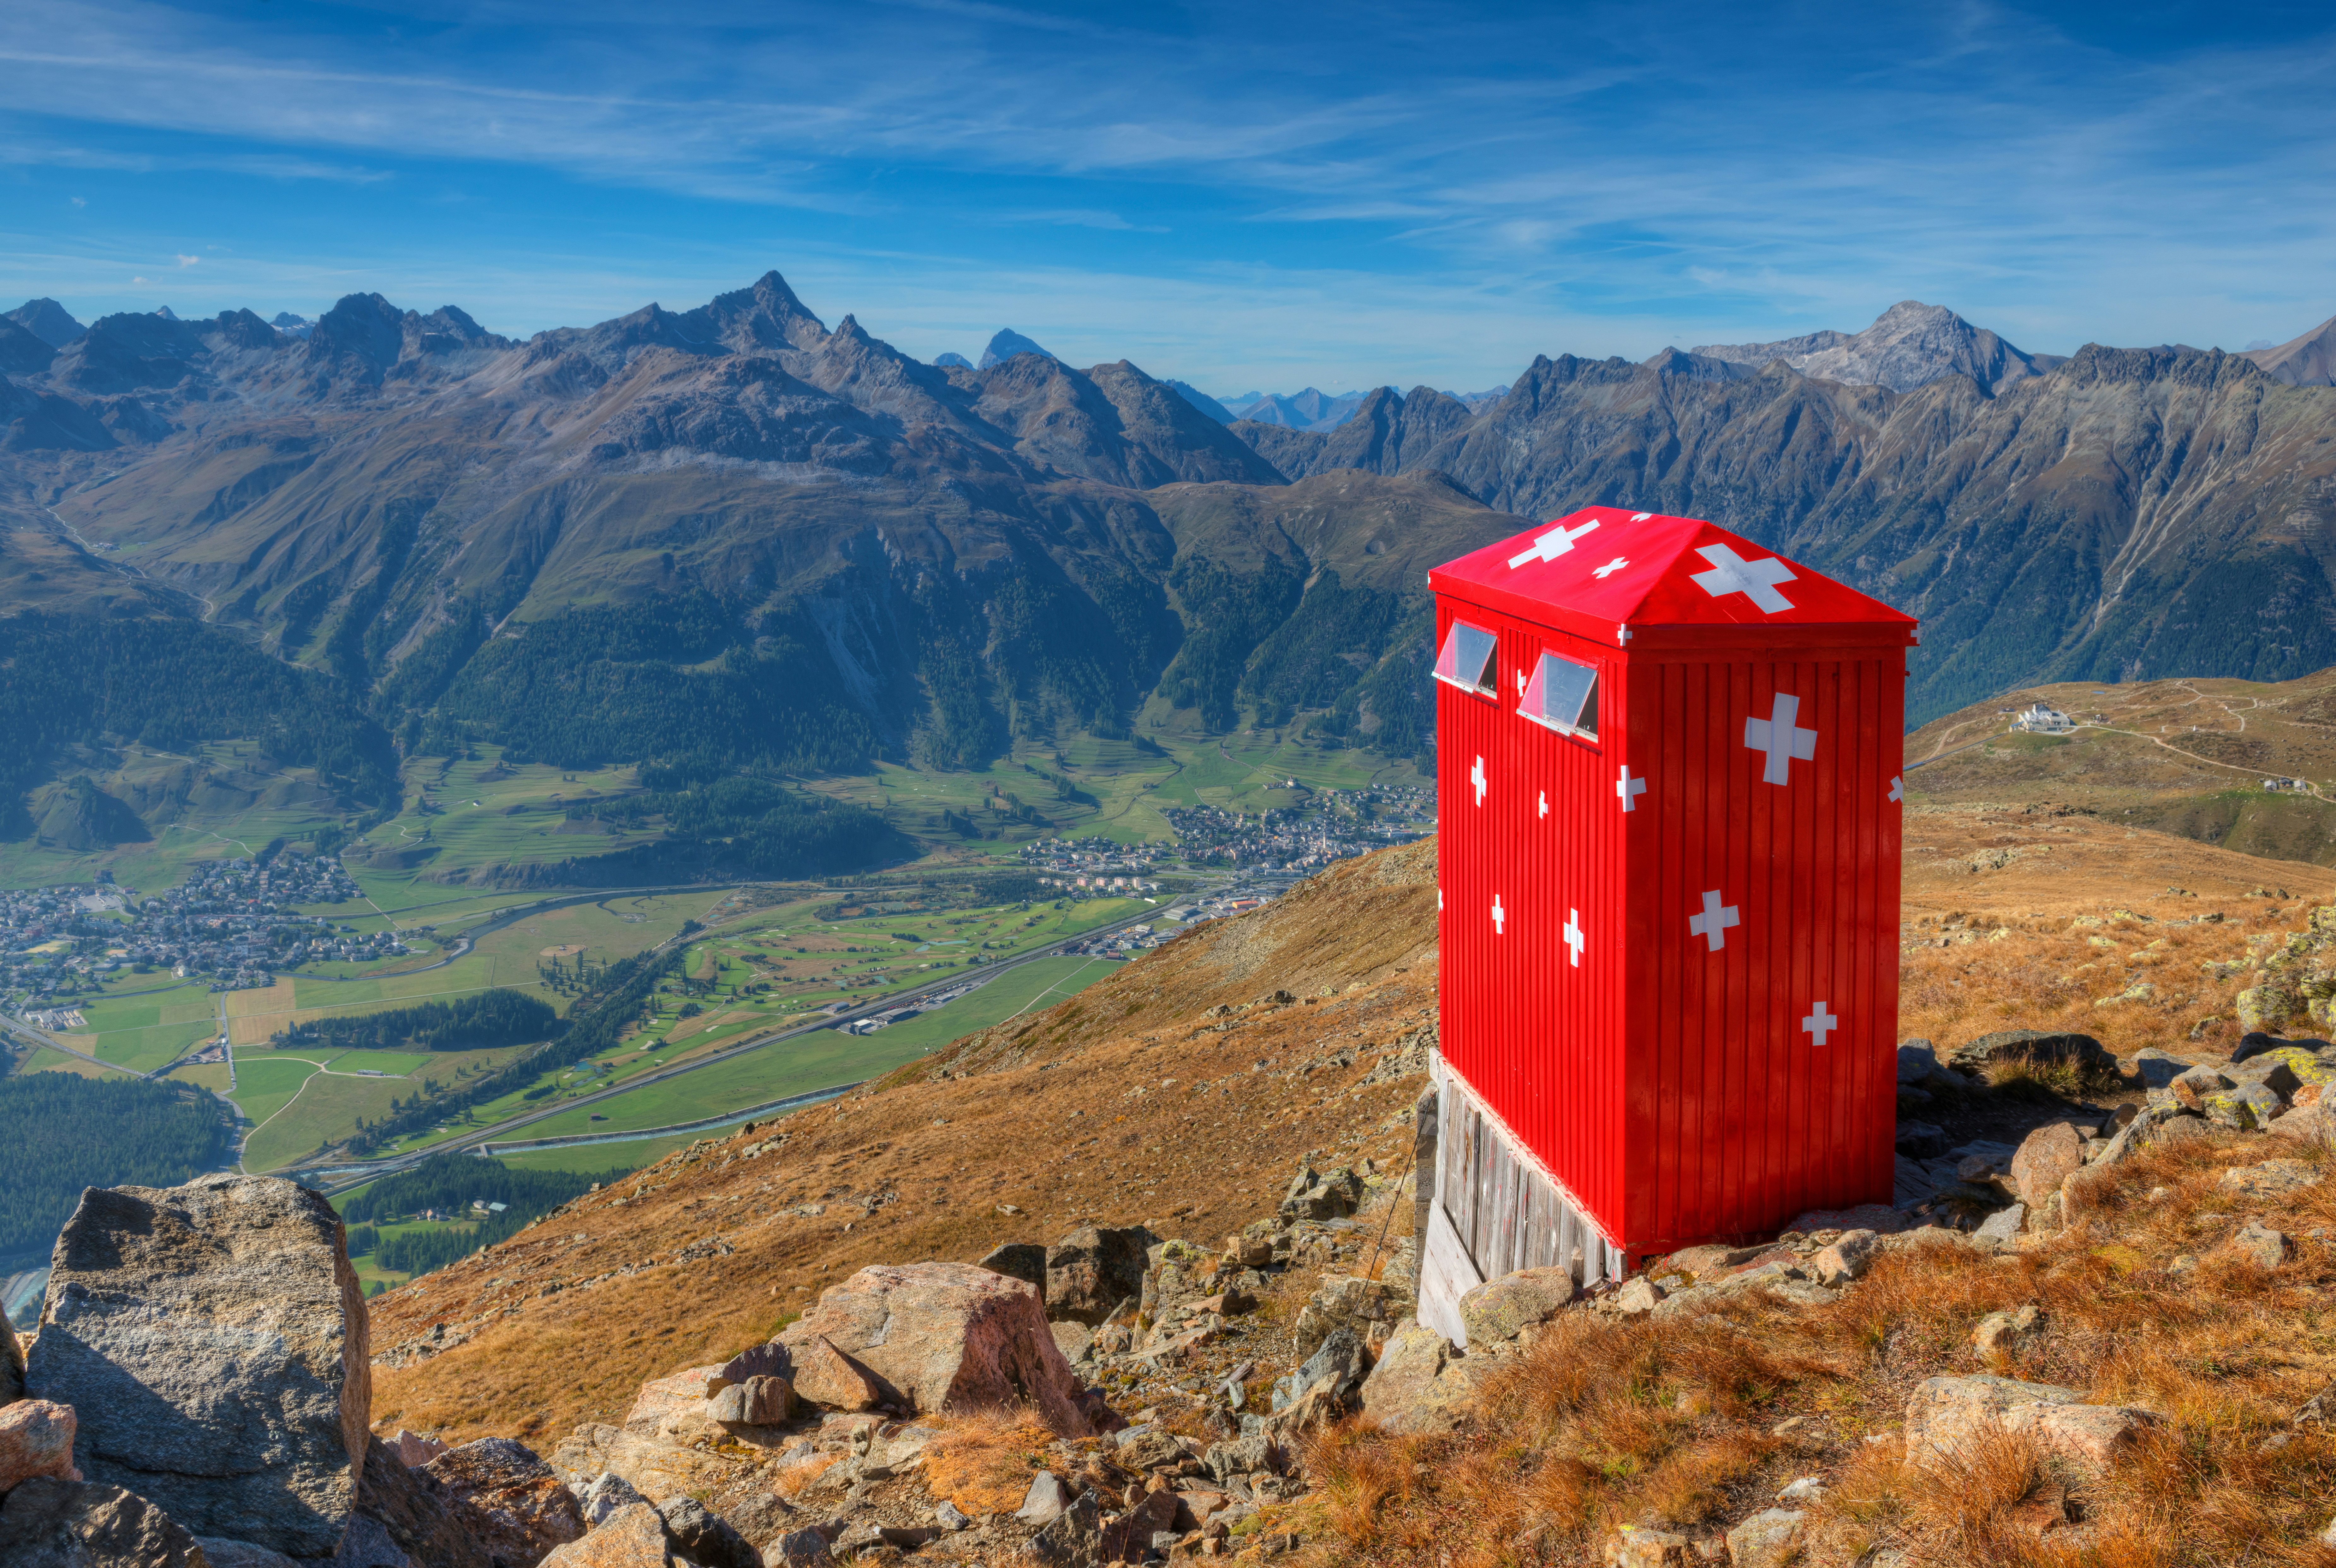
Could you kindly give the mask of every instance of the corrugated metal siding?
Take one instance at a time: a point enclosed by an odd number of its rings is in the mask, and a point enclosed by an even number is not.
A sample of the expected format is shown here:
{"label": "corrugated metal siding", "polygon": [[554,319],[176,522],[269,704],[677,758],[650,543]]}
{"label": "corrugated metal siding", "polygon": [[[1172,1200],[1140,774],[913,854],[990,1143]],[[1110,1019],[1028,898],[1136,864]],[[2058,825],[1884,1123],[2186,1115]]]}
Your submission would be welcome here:
{"label": "corrugated metal siding", "polygon": [[[1446,1062],[1519,1136],[1609,1240],[1634,1253],[1772,1228],[1802,1210],[1889,1200],[1893,1120],[1900,807],[1886,797],[1900,766],[1904,662],[1898,649],[1796,648],[1792,656],[1634,654],[1469,607],[1459,613],[1501,637],[1501,703],[1438,686],[1443,1049]],[[1518,680],[1544,648],[1601,668],[1601,737],[1594,743],[1555,734],[1516,715]],[[1513,1181],[1504,1200],[1494,1153],[1472,1147],[1445,1192],[1460,1235],[1498,1251],[1524,1198]],[[1768,716],[1777,691],[1801,698],[1796,726],[1817,730],[1815,758],[1791,761],[1787,785],[1762,782],[1763,754],[1745,745],[1744,719]],[[1718,953],[1688,930],[1707,888],[1738,913]],[[1840,1022],[1819,1048],[1801,1026],[1819,999]],[[1623,766],[1650,784],[1626,814],[1614,788]],[[1581,968],[1571,964],[1562,930],[1577,911],[1586,943]],[[1479,806],[1472,774],[1481,756],[1487,787]],[[1438,605],[1439,640],[1456,607]]]}

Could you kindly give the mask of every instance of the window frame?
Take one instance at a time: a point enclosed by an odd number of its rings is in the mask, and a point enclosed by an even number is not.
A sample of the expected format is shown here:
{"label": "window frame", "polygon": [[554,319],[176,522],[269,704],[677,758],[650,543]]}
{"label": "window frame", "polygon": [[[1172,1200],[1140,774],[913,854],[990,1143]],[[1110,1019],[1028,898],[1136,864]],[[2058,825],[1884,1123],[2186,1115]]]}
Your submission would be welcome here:
{"label": "window frame", "polygon": [[[1533,677],[1521,695],[1516,715],[1553,733],[1594,745],[1600,744],[1600,726],[1603,719],[1601,697],[1603,666],[1544,648],[1534,661]],[[1589,681],[1575,706],[1572,723],[1553,719],[1533,708],[1533,699],[1543,691],[1551,662],[1589,674]],[[1580,721],[1586,711],[1591,716],[1587,728]]]}
{"label": "window frame", "polygon": [[[1500,637],[1497,632],[1455,615],[1450,622],[1430,673],[1435,680],[1474,696],[1500,700]],[[1465,630],[1487,638],[1487,648],[1477,681],[1472,683],[1445,673],[1443,667],[1446,653],[1460,654],[1456,645]],[[1484,672],[1490,672],[1488,680]]]}

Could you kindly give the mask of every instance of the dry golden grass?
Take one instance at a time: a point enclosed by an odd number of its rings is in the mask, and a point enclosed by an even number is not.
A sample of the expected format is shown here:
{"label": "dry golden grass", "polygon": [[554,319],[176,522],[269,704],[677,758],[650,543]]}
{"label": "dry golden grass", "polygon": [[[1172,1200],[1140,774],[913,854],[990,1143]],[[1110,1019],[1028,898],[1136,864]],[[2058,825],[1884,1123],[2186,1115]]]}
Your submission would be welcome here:
{"label": "dry golden grass", "polygon": [[[431,1430],[456,1442],[491,1434],[554,1441],[585,1420],[619,1420],[645,1379],[735,1355],[862,1264],[978,1259],[1002,1242],[1050,1242],[1082,1223],[1135,1224],[1209,1245],[1272,1208],[1300,1157],[1400,1163],[1419,1078],[1362,1084],[1381,1054],[1435,1018],[1433,843],[1349,861],[1257,912],[1189,933],[1057,1007],[969,1037],[847,1098],[667,1159],[485,1252],[372,1301],[374,1351],[394,1361],[441,1321],[469,1339],[427,1360],[374,1368],[374,1418],[382,1430]],[[1245,1006],[1280,988],[1311,999],[1215,1018],[1211,1008]],[[777,1132],[783,1147],[749,1162],[735,1156]],[[1349,1064],[1294,1076],[1297,1067],[1351,1053]]]}
{"label": "dry golden grass", "polygon": [[[1698,1320],[1625,1320],[1573,1311],[1485,1395],[1479,1429],[1452,1440],[1393,1439],[1357,1423],[1322,1437],[1311,1453],[1324,1483],[1308,1508],[1329,1540],[1315,1562],[1486,1565],[1520,1561],[1591,1562],[1613,1528],[1628,1522],[1713,1536],[1760,1509],[1794,1476],[1825,1475],[1833,1488],[1812,1514],[1812,1562],[1851,1563],[1869,1546],[1896,1546],[1918,1565],[2336,1564],[2314,1539],[2336,1509],[2336,1445],[2318,1428],[2288,1429],[2287,1416],[2336,1375],[2336,1179],[2269,1203],[2237,1201],[2217,1184],[2225,1168],[2274,1157],[2305,1157],[2335,1174],[2327,1153],[2263,1136],[2227,1135],[2161,1149],[2126,1166],[2106,1201],[2064,1233],[2028,1253],[1992,1260],[1957,1246],[1893,1251],[1839,1303],[1808,1310],[1744,1300]],[[2098,1401],[2145,1407],[2162,1419],[2127,1462],[2101,1478],[2068,1471],[2020,1442],[1981,1446],[1949,1464],[1906,1465],[1895,1436],[1909,1393],[1924,1377],[1985,1370],[1970,1338],[1981,1316],[2031,1303],[2044,1311],[2045,1332],[1999,1369],[2022,1379],[2075,1386]],[[2296,1255],[2270,1272],[2215,1251],[2232,1232],[2257,1215],[2298,1240]],[[2166,1266],[2185,1253],[2201,1260],[2186,1275]]]}
{"label": "dry golden grass", "polygon": [[943,1417],[928,1422],[943,1427],[943,1435],[927,1448],[924,1479],[933,1495],[947,1498],[969,1516],[1017,1510],[1022,1505],[1034,1475],[1046,1465],[1046,1453],[1054,1435],[1023,1410],[998,1410]]}

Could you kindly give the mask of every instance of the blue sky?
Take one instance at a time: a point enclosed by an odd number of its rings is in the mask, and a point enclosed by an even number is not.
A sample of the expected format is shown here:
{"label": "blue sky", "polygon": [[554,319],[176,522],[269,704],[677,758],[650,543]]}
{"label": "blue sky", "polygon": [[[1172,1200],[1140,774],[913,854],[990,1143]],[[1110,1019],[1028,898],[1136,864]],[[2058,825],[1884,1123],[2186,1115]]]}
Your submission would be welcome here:
{"label": "blue sky", "polygon": [[2326,6],[2134,5],[2085,11],[1984,5],[1076,5],[913,0],[832,5],[331,5],[259,0],[209,5],[13,0],[0,9],[0,299],[51,294],[85,319],[115,309],[319,311],[343,293],[370,289],[422,310],[452,302],[511,335],[604,318],[653,300],[683,308],[775,266],[830,325],[847,313],[910,354],[968,353],[1009,324],[1077,364],[1123,357],[1219,393],[1418,383],[1469,391],[1509,380],[1536,353],[1625,354],[1860,326],[1903,297],[1948,305],[2029,349],[2066,353],[2086,341],[2238,346],[2293,336],[2336,312],[2336,27]]}

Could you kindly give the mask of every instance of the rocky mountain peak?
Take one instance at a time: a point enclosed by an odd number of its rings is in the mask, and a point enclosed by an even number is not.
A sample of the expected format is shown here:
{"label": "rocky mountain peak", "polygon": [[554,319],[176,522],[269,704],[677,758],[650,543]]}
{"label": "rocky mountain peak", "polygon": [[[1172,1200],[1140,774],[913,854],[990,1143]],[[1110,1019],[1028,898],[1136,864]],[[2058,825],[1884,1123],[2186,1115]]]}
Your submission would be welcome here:
{"label": "rocky mountain peak", "polygon": [[2057,357],[2029,355],[1988,329],[1977,327],[1950,309],[1909,299],[1893,304],[1862,332],[1848,335],[1832,329],[1768,343],[1700,346],[1689,352],[1698,357],[1759,367],[1779,359],[1801,375],[1848,384],[1877,385],[1904,393],[1949,375],[1966,375],[1990,394],[2060,362]]}
{"label": "rocky mountain peak", "polygon": [[6,314],[6,318],[27,330],[54,349],[61,349],[81,336],[86,329],[54,300],[44,297],[30,300]]}
{"label": "rocky mountain peak", "polygon": [[1056,357],[1034,340],[1012,329],[1001,328],[992,338],[983,353],[977,368],[985,370],[1019,355],[1035,355],[1051,359]]}
{"label": "rocky mountain peak", "polygon": [[2240,355],[2259,366],[2276,380],[2290,385],[2321,386],[2336,385],[2336,317],[2331,317],[2308,332],[2285,343],[2246,352]]}

